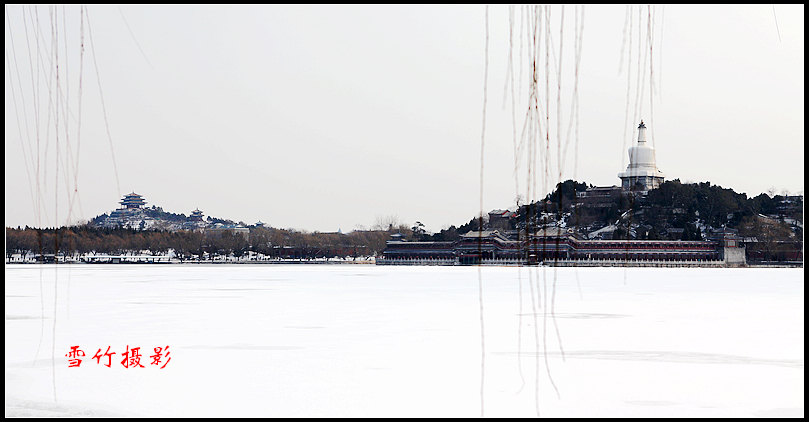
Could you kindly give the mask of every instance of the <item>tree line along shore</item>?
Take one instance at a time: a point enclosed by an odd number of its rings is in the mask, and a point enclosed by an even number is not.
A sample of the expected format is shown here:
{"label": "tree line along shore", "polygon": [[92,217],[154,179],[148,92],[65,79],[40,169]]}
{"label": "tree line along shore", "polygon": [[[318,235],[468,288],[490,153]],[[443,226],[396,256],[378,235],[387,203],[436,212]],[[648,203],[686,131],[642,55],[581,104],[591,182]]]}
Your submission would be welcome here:
{"label": "tree line along shore", "polygon": [[89,223],[57,228],[6,227],[6,247],[7,263],[15,253],[19,256],[34,256],[35,261],[46,256],[76,257],[87,254],[137,254],[170,255],[179,261],[219,257],[243,258],[247,256],[284,259],[297,259],[380,256],[392,234],[406,241],[455,241],[470,231],[493,228],[523,232],[551,226],[571,229],[585,238],[607,236],[612,239],[665,240],[703,240],[709,229],[734,228],[744,240],[748,262],[773,262],[802,261],[803,195],[779,195],[763,193],[754,197],[705,182],[685,184],[676,179],[642,194],[616,191],[616,195],[600,197],[594,204],[587,195],[600,188],[571,180],[559,183],[544,199],[526,204],[517,203],[505,218],[494,218],[492,213],[472,218],[467,223],[446,228],[434,233],[427,232],[422,223],[404,224],[393,218],[371,230],[356,230],[349,232],[310,232],[261,226],[248,226],[249,231],[162,230],[99,226]]}

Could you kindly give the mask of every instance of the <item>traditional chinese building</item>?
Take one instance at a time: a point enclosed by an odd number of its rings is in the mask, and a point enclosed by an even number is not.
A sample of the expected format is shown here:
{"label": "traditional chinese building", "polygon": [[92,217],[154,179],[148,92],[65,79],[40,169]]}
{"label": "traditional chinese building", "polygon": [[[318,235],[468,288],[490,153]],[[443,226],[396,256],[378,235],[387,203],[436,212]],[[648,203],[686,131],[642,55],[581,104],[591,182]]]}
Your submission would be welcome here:
{"label": "traditional chinese building", "polygon": [[507,210],[496,209],[489,212],[488,215],[489,219],[488,226],[493,229],[497,229],[508,230],[510,226],[509,220],[517,216],[516,212],[511,211]]}
{"label": "traditional chinese building", "polygon": [[637,143],[628,149],[630,163],[626,170],[618,174],[622,181],[622,189],[626,191],[629,190],[635,190],[643,192],[656,188],[664,181],[664,174],[656,167],[656,161],[655,150],[646,141],[646,127],[642,120],[637,130],[639,130]]}
{"label": "traditional chinese building", "polygon": [[126,195],[120,202],[122,208],[131,209],[141,209],[146,203],[142,196],[133,192]]}
{"label": "traditional chinese building", "polygon": [[577,200],[584,208],[606,208],[613,207],[618,200],[623,189],[617,186],[611,186],[597,187],[589,187],[584,191],[576,192]]}
{"label": "traditional chinese building", "polygon": [[152,220],[143,214],[143,207],[146,202],[141,195],[132,192],[129,194],[125,195],[123,199],[119,202],[122,206],[111,212],[109,218],[105,221],[104,225],[109,227],[122,226],[137,228],[144,228],[147,224],[147,220]]}
{"label": "traditional chinese building", "polygon": [[196,230],[200,230],[205,228],[206,224],[204,220],[204,216],[202,211],[198,209],[194,209],[184,223],[183,221],[182,225],[183,229]]}
{"label": "traditional chinese building", "polygon": [[546,227],[529,234],[527,240],[523,234],[519,239],[509,237],[496,230],[472,231],[463,235],[460,240],[453,242],[410,242],[399,240],[388,241],[383,257],[377,260],[377,264],[413,264],[440,263],[444,265],[494,264],[505,263],[520,265],[529,265],[541,263],[545,265],[630,265],[656,265],[665,263],[678,266],[746,266],[744,246],[740,245],[738,236],[730,231],[726,231],[705,241],[627,240],[590,240],[582,238],[569,229]]}
{"label": "traditional chinese building", "polygon": [[195,209],[190,215],[188,218],[188,221],[195,222],[202,222],[203,220],[203,213],[200,209]]}

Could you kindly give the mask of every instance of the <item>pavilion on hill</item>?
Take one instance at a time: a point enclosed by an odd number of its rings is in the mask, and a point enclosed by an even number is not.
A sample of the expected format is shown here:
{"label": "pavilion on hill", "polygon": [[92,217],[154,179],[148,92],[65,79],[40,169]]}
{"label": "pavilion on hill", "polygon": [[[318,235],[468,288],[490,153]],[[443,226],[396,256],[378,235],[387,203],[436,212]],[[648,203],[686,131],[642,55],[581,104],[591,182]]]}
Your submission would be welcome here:
{"label": "pavilion on hill", "polygon": [[146,203],[142,196],[133,192],[126,195],[120,202],[123,208],[132,209],[139,209],[143,207]]}
{"label": "pavilion on hill", "polygon": [[195,209],[188,218],[189,221],[198,222],[202,222],[203,220],[203,213],[200,209]]}

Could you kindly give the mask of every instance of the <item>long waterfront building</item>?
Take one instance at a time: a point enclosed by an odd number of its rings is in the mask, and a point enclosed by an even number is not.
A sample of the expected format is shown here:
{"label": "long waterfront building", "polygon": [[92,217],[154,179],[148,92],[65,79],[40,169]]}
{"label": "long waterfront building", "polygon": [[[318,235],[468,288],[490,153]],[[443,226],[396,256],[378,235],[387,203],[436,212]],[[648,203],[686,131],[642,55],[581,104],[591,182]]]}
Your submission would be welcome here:
{"label": "long waterfront building", "polygon": [[412,242],[397,240],[388,241],[379,264],[415,264],[434,263],[446,265],[473,265],[483,263],[509,263],[521,265],[541,264],[546,265],[573,265],[577,262],[582,263],[601,261],[619,261],[631,265],[635,263],[680,262],[684,265],[699,265],[707,263],[735,266],[745,265],[744,247],[739,244],[738,236],[729,230],[713,234],[710,240],[700,241],[634,240],[594,240],[582,239],[565,229],[548,228],[540,230],[521,239],[512,239],[496,230],[474,231],[463,235],[460,240],[452,242]]}

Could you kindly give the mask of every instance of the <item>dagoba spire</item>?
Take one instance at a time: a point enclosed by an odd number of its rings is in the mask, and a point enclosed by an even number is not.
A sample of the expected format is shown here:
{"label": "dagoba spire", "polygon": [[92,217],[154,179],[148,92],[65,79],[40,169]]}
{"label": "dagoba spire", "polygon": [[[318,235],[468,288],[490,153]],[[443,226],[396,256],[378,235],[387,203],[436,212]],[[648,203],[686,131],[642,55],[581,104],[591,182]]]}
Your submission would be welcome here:
{"label": "dagoba spire", "polygon": [[625,190],[639,190],[643,192],[656,188],[664,181],[664,175],[656,166],[655,150],[646,143],[646,126],[642,120],[638,127],[638,135],[637,144],[629,147],[629,164],[624,172],[617,174],[622,180],[622,188]]}
{"label": "dagoba spire", "polygon": [[643,121],[642,119],[638,127],[639,132],[638,135],[638,144],[641,144],[646,142],[646,127]]}

